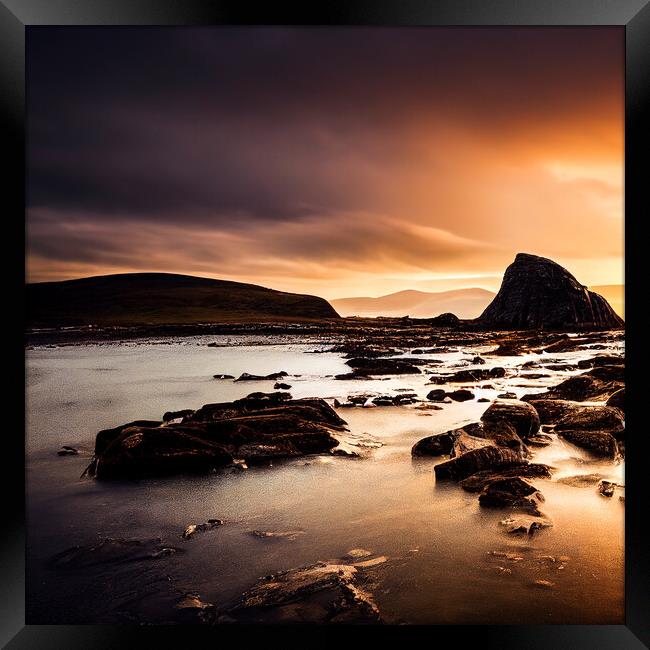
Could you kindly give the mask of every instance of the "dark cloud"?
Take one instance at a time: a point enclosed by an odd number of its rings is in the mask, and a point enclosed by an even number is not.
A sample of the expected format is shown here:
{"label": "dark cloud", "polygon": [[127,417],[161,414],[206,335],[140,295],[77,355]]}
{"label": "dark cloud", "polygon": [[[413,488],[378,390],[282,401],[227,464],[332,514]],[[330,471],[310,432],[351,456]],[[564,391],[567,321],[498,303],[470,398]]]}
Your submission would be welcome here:
{"label": "dark cloud", "polygon": [[[158,246],[174,237],[173,269],[233,275],[282,267],[295,274],[297,260],[317,274],[329,264],[373,263],[424,268],[434,260],[448,268],[454,258],[465,265],[482,253],[493,267],[515,247],[543,237],[544,217],[538,206],[527,207],[525,194],[507,185],[515,180],[533,196],[548,196],[558,222],[577,209],[579,225],[597,218],[542,168],[547,161],[582,158],[616,161],[621,145],[624,42],[619,28],[114,28],[32,28],[27,38],[29,248],[39,274],[92,269],[165,268],[165,256],[135,253],[134,242],[145,245],[143,232]],[[588,172],[573,194],[596,195],[615,212],[620,188],[593,181]],[[520,203],[538,228],[508,225]],[[231,250],[225,257],[201,242],[240,247],[239,266]]]}

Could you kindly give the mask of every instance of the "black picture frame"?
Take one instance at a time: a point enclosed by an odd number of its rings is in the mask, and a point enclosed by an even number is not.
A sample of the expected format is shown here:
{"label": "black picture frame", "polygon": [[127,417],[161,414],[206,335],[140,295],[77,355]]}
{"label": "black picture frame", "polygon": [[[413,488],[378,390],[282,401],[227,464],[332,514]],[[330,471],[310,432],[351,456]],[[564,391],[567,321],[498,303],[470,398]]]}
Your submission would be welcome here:
{"label": "black picture frame", "polygon": [[[642,385],[633,378],[641,377],[642,321],[638,317],[643,301],[642,239],[635,233],[643,224],[649,140],[643,129],[643,116],[647,114],[650,91],[650,0],[319,0],[294,6],[271,2],[199,0],[0,0],[0,114],[2,118],[2,155],[6,158],[2,197],[5,237],[9,237],[9,226],[19,224],[25,208],[25,33],[31,26],[48,25],[280,25],[587,26],[597,25],[620,26],[625,30],[626,52],[625,221],[627,429],[633,431],[627,443],[626,510],[626,625],[600,626],[495,626],[385,627],[379,631],[382,641],[390,643],[392,637],[420,634],[429,643],[479,644],[483,647],[516,648],[579,648],[630,649],[650,646],[650,558],[642,513],[646,510],[644,463],[647,434],[641,422]],[[25,559],[24,446],[19,433],[24,427],[24,412],[18,407],[20,396],[6,406],[12,419],[3,436],[4,521],[6,528],[0,542],[0,642],[6,648],[127,648],[145,645],[223,643],[225,635],[251,644],[253,633],[265,642],[293,642],[306,632],[303,627],[245,630],[229,627],[192,629],[189,641],[187,629],[115,626],[25,626]],[[16,297],[24,294],[24,229],[18,226],[4,248],[6,290],[15,280]],[[318,631],[318,640],[347,639],[362,633],[365,644],[378,629],[329,628]],[[18,392],[24,387],[24,357],[19,344],[7,377]],[[18,338],[24,339],[24,321],[14,316],[6,319]]]}

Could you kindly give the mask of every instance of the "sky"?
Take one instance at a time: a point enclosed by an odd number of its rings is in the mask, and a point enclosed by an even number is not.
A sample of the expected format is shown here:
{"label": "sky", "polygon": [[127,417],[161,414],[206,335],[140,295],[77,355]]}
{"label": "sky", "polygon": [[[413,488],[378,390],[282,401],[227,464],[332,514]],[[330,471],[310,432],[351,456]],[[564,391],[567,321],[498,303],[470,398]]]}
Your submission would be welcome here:
{"label": "sky", "polygon": [[375,296],[405,289],[440,291],[466,286],[497,290],[504,271],[518,251],[547,256],[568,268],[586,286],[623,283],[624,31],[620,28],[236,28],[232,27],[170,28],[35,28],[27,30],[27,281],[47,281],[123,272],[160,271],[226,279],[326,297]]}

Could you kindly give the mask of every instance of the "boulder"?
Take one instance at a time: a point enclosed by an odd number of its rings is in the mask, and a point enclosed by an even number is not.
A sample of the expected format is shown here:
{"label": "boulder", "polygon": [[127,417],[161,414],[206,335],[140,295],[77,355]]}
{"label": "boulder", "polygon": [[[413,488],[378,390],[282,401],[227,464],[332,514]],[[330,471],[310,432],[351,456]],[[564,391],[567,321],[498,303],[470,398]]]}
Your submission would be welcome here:
{"label": "boulder", "polygon": [[512,426],[517,434],[524,440],[530,436],[538,432],[540,428],[540,419],[537,412],[534,407],[527,403],[513,400],[502,400],[493,402],[483,414],[480,420],[485,423],[492,423],[505,422]]}
{"label": "boulder", "polygon": [[605,405],[620,409],[624,414],[625,410],[625,390],[624,388],[617,391],[610,396]]}
{"label": "boulder", "polygon": [[462,402],[474,399],[474,394],[470,391],[466,389],[459,389],[446,393],[446,396],[453,400],[458,402]]}
{"label": "boulder", "polygon": [[579,403],[571,401],[558,399],[551,399],[546,398],[542,399],[531,399],[528,403],[534,407],[538,414],[541,424],[554,424],[568,414],[578,410],[582,407]]}
{"label": "boulder", "polygon": [[279,372],[271,373],[267,375],[258,375],[247,373],[242,373],[238,378],[234,380],[235,382],[250,381],[275,380],[283,378],[289,375],[284,371]]}
{"label": "boulder", "polygon": [[551,468],[546,464],[529,463],[521,465],[517,465],[510,468],[498,470],[486,470],[478,472],[460,481],[460,486],[465,490],[469,492],[481,492],[489,484],[494,481],[510,478],[520,477],[525,478],[551,478]]}
{"label": "boulder", "polygon": [[479,504],[484,507],[506,507],[519,509],[534,515],[541,515],[538,507],[539,503],[543,501],[543,497],[536,487],[520,477],[512,477],[494,480],[487,484],[479,496]]}
{"label": "boulder", "polygon": [[426,437],[417,442],[412,448],[411,452],[413,456],[437,456],[450,454],[457,436],[451,431]]}
{"label": "boulder", "polygon": [[233,402],[206,405],[187,416],[178,424],[141,421],[97,433],[95,456],[87,472],[99,478],[133,478],[174,474],[204,472],[233,463],[234,458],[243,459],[250,463],[317,453],[327,453],[339,443],[331,434],[345,429],[346,424],[323,399],[304,399],[292,400],[288,393],[253,393],[247,397]]}
{"label": "boulder", "polygon": [[605,431],[573,430],[565,430],[558,433],[559,435],[568,441],[597,455],[614,460],[620,456],[619,448],[616,440],[609,432]]}
{"label": "boulder", "polygon": [[346,362],[353,370],[353,374],[358,376],[385,375],[420,374],[421,372],[416,363],[423,360],[384,358],[352,358]]}
{"label": "boulder", "polygon": [[514,450],[496,446],[486,446],[466,453],[435,466],[434,471],[437,479],[448,479],[461,480],[479,471],[504,469],[519,465],[528,464]]}
{"label": "boulder", "polygon": [[563,431],[571,430],[606,431],[610,433],[614,438],[623,439],[625,429],[623,412],[619,409],[611,406],[605,406],[596,405],[592,406],[584,406],[569,413],[559,420],[556,425],[555,430],[561,435]]}

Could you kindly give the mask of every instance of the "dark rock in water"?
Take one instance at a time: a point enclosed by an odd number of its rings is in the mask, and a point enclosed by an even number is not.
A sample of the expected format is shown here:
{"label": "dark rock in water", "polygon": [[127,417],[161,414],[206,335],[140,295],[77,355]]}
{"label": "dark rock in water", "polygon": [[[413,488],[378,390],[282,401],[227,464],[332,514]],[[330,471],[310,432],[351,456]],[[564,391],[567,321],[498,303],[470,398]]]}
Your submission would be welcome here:
{"label": "dark rock in water", "polygon": [[452,458],[459,457],[469,452],[488,446],[496,446],[495,442],[489,439],[472,435],[466,430],[470,427],[466,427],[466,428],[458,430],[459,434],[455,441],[450,455]]}
{"label": "dark rock in water", "polygon": [[234,377],[233,375],[225,374],[216,374],[212,376],[214,377],[212,378],[222,380],[229,379],[234,379]]}
{"label": "dark rock in water", "polygon": [[474,356],[471,363],[481,365],[486,363],[486,362],[483,358],[479,356]]}
{"label": "dark rock in water", "polygon": [[462,402],[474,399],[474,394],[470,391],[466,389],[459,389],[446,393],[446,396],[453,400],[458,402]]}
{"label": "dark rock in water", "polygon": [[75,570],[85,570],[93,566],[113,564],[122,564],[147,560],[155,560],[176,553],[179,549],[164,545],[160,538],[144,540],[116,538],[105,538],[99,542],[86,546],[74,546],[53,556],[48,563],[51,568]]}
{"label": "dark rock in water", "polygon": [[625,366],[625,361],[623,357],[619,355],[607,354],[600,354],[593,358],[593,367],[612,366]]}
{"label": "dark rock in water", "polygon": [[288,384],[280,382],[276,382],[273,387],[274,390],[288,390],[292,388],[292,386]]}
{"label": "dark rock in water", "polygon": [[453,479],[458,480],[466,478],[477,472],[485,470],[496,470],[508,468],[519,465],[526,465],[526,461],[522,460],[519,454],[510,449],[494,446],[487,446],[469,452],[435,466],[434,471],[437,479]]}
{"label": "dark rock in water", "polygon": [[288,376],[288,373],[284,371],[272,373],[264,376],[247,373],[242,373],[237,379],[233,380],[237,382],[246,381],[274,380],[276,380]]}
{"label": "dark rock in water", "polygon": [[172,420],[185,417],[190,415],[194,413],[194,410],[190,409],[183,409],[185,410],[173,411],[169,411],[164,413],[162,418],[163,422],[168,422]]}
{"label": "dark rock in water", "polygon": [[447,312],[430,319],[427,319],[429,324],[433,326],[442,327],[454,327],[460,324],[460,320],[455,314]]}
{"label": "dark rock in water", "polygon": [[534,515],[540,515],[538,504],[543,501],[543,497],[536,487],[519,477],[514,477],[510,478],[504,478],[495,480],[488,483],[479,496],[479,504],[484,507],[506,507],[519,509]]}
{"label": "dark rock in water", "polygon": [[491,404],[481,417],[481,421],[485,423],[496,423],[502,421],[507,423],[513,426],[517,434],[524,440],[530,436],[538,432],[540,428],[540,420],[536,410],[529,404],[521,401],[496,401]]}
{"label": "dark rock in water", "polygon": [[[581,404],[577,402],[559,399],[550,399],[546,398],[540,399],[531,399],[536,396],[531,396],[529,403],[534,407],[538,414],[542,424],[555,424],[566,415],[582,408]],[[545,393],[537,395],[547,395]]]}
{"label": "dark rock in water", "polygon": [[426,437],[417,442],[412,448],[411,452],[413,456],[432,456],[449,455],[457,437],[451,432],[447,432],[440,434]]}
{"label": "dark rock in water", "polygon": [[527,394],[520,399],[527,402],[542,399],[556,399],[574,401],[592,401],[606,400],[617,391],[624,387],[624,369],[620,366],[603,366],[578,375],[570,377],[556,386],[543,393]]}
{"label": "dark rock in water", "polygon": [[591,406],[584,406],[571,412],[566,415],[556,424],[555,431],[561,434],[563,431],[572,430],[589,430],[608,431],[613,436],[618,439],[623,439],[625,429],[623,412],[614,407],[603,405],[595,405]]}
{"label": "dark rock in water", "polygon": [[476,321],[479,325],[493,329],[552,329],[569,328],[614,329],[624,327],[624,322],[614,311],[603,297],[589,290],[578,282],[571,273],[550,259],[519,252],[512,264],[506,270],[500,290],[490,304]]}
{"label": "dark rock in water", "polygon": [[493,421],[484,421],[480,423],[474,423],[464,426],[463,430],[472,436],[489,440],[501,447],[509,448],[518,453],[523,460],[528,454],[528,450],[512,424],[503,419],[497,419]]}
{"label": "dark rock in water", "polygon": [[223,525],[223,520],[219,519],[209,519],[205,522],[200,524],[191,524],[186,528],[181,536],[184,539],[189,539],[199,532],[203,532]]}
{"label": "dark rock in water", "polygon": [[625,389],[620,389],[611,395],[611,397],[607,400],[606,405],[618,408],[623,412],[625,412]]}
{"label": "dark rock in water", "polygon": [[569,476],[558,478],[556,482],[573,487],[582,488],[593,487],[602,479],[602,475],[598,474],[585,474],[579,475]]}
{"label": "dark rock in water", "polygon": [[421,372],[416,364],[423,360],[380,358],[376,359],[366,358],[353,358],[346,362],[353,370],[354,374],[366,376],[375,375],[420,374]]}
{"label": "dark rock in water", "polygon": [[486,403],[492,401],[489,399],[484,397],[477,399],[477,402],[482,403]]}
{"label": "dark rock in water", "polygon": [[471,492],[480,492],[489,484],[494,481],[510,478],[520,477],[529,478],[551,478],[551,469],[548,465],[533,463],[527,463],[529,464],[517,465],[507,469],[496,470],[487,470],[478,472],[460,481],[459,485],[465,490]]}
{"label": "dark rock in water", "polygon": [[101,454],[106,449],[107,445],[113,442],[125,429],[133,427],[146,427],[148,428],[157,427],[163,424],[162,421],[142,420],[138,420],[110,429],[102,430],[97,433],[95,441],[95,455]]}
{"label": "dark rock in water", "polygon": [[484,381],[488,379],[499,378],[504,377],[506,373],[505,369],[501,367],[496,367],[488,369],[478,368],[458,371],[449,375],[445,375],[431,376],[430,381],[437,384],[442,384],[450,382],[469,382]]}
{"label": "dark rock in water", "polygon": [[77,449],[73,447],[63,445],[57,452],[57,456],[65,456],[78,455],[78,449]]}
{"label": "dark rock in water", "polygon": [[497,398],[502,399],[517,399],[517,397],[516,393],[510,392],[506,392],[497,395]]}
{"label": "dark rock in water", "polygon": [[[372,561],[365,560],[361,562],[322,562],[264,577],[257,584],[240,596],[228,610],[229,619],[242,623],[381,623],[379,611],[371,595],[366,589],[359,572],[373,565]],[[377,558],[374,564],[382,562],[387,558]]]}
{"label": "dark rock in water", "polygon": [[573,430],[566,430],[558,433],[564,438],[570,442],[593,453],[613,460],[619,457],[619,448],[616,440],[609,432],[605,431]]}
{"label": "dark rock in water", "polygon": [[434,389],[427,394],[427,399],[431,401],[438,402],[442,402],[448,393],[443,389]]}
{"label": "dark rock in water", "polygon": [[316,453],[328,453],[339,443],[330,433],[343,430],[346,424],[323,399],[304,399],[292,400],[288,393],[254,393],[245,398],[228,403],[208,404],[184,418],[181,424],[135,423],[100,432],[96,438],[95,458],[87,471],[98,478],[131,478],[171,474],[204,472],[233,463],[234,457],[251,462]]}
{"label": "dark rock in water", "polygon": [[615,491],[616,483],[609,481],[605,480],[601,480],[598,486],[598,491],[602,496],[609,497],[613,497]]}

